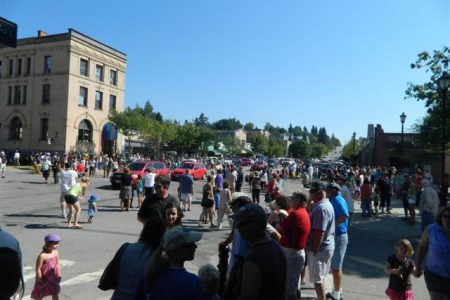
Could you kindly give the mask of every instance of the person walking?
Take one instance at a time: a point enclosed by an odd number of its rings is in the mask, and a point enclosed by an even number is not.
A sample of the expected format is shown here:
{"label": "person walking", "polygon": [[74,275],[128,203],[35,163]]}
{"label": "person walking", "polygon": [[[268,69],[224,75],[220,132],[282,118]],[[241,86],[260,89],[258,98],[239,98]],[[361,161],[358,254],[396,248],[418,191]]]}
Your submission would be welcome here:
{"label": "person walking", "polygon": [[193,178],[190,174],[190,170],[186,169],[184,175],[179,178],[180,199],[183,204],[183,210],[186,211],[190,211],[191,209],[191,205],[193,194],[193,190],[194,182]]}
{"label": "person walking", "polygon": [[88,200],[88,211],[87,209],[88,217],[88,223],[92,223],[94,218],[98,212],[97,204],[96,203],[98,199],[99,198],[95,195],[91,195],[89,199]]}
{"label": "person walking", "polygon": [[253,202],[259,204],[260,200],[260,194],[261,188],[259,172],[255,170],[251,179],[252,200]]}
{"label": "person walking", "polygon": [[309,192],[313,205],[310,212],[311,232],[308,238],[307,245],[307,262],[309,273],[310,282],[315,284],[314,285],[317,297],[320,300],[324,300],[326,296],[325,283],[325,279],[329,272],[331,260],[334,250],[335,217],[333,207],[324,194],[324,184],[319,181],[313,181],[310,186]]}
{"label": "person walking", "polygon": [[440,200],[437,192],[431,185],[430,181],[426,179],[422,179],[422,184],[423,190],[420,195],[421,199],[419,205],[420,210],[421,214],[421,225],[422,233],[428,225],[435,223],[437,215],[438,215],[439,207]]}
{"label": "person walking", "polygon": [[156,175],[156,174],[152,172],[155,171],[151,168],[147,168],[146,170],[145,168],[144,183],[144,187],[145,199],[149,198],[153,195],[154,191],[154,187]]}
{"label": "person walking", "polygon": [[204,185],[202,189],[202,201],[201,199],[202,212],[200,215],[199,220],[198,227],[202,227],[202,223],[203,217],[207,215],[209,219],[211,228],[214,228],[218,227],[213,223],[213,208],[214,206],[213,177],[210,175],[207,176],[207,181]]}
{"label": "person walking", "polygon": [[133,178],[128,167],[127,166],[124,170],[123,174],[121,174],[121,188],[119,198],[120,196],[120,207],[121,211],[125,211],[123,210],[129,211],[129,210],[131,203],[131,199]]}
{"label": "person walking", "polygon": [[386,213],[390,214],[391,212],[390,203],[391,205],[391,199],[392,187],[389,178],[388,178],[386,173],[382,173],[381,177],[377,182],[377,186],[380,193],[380,199],[381,197],[380,205],[382,215],[384,212],[385,206],[386,208]]}
{"label": "person walking", "polygon": [[0,154],[0,170],[1,178],[5,178],[5,174],[6,170],[7,160],[6,155],[4,151],[1,151]]}
{"label": "person walking", "polygon": [[290,199],[289,202],[290,211],[288,217],[274,228],[281,234],[280,244],[282,247],[286,260],[286,300],[295,300],[301,298],[301,292],[299,286],[300,275],[304,266],[306,259],[305,249],[308,236],[310,232],[310,220],[306,207],[309,197],[305,192],[295,192]]}
{"label": "person walking", "polygon": [[38,257],[36,263],[36,273],[35,282],[31,297],[33,299],[39,300],[47,296],[52,296],[52,300],[57,300],[59,299],[61,275],[59,259],[59,253],[57,249],[61,240],[60,236],[55,233],[50,233],[44,237],[45,243]]}
{"label": "person walking", "polygon": [[349,214],[347,203],[340,193],[341,187],[335,183],[331,183],[327,185],[326,190],[327,198],[329,199],[334,211],[335,223],[334,245],[335,244],[333,255],[331,261],[331,267],[333,278],[333,284],[334,288],[332,292],[326,294],[327,299],[336,300],[342,300],[342,279],[343,275],[342,268],[345,255],[348,243],[348,233],[347,235]]}
{"label": "person walking", "polygon": [[19,149],[17,148],[15,151],[14,155],[13,159],[14,157],[14,163],[16,166],[20,166],[20,162],[21,154]]}
{"label": "person walking", "polygon": [[387,258],[384,269],[387,274],[390,274],[388,287],[385,292],[389,299],[394,300],[414,300],[414,295],[412,289],[411,276],[415,271],[415,266],[414,262],[411,258],[414,252],[411,243],[406,239],[402,239],[395,244],[394,249],[395,253]]}
{"label": "person walking", "polygon": [[145,223],[150,217],[157,216],[164,219],[164,209],[168,203],[172,202],[176,204],[176,206],[180,206],[178,200],[173,196],[169,194],[170,180],[167,176],[161,175],[156,179],[155,184],[155,188],[156,192],[149,197],[145,198],[138,212],[137,216],[138,222]]}
{"label": "person walking", "polygon": [[65,194],[70,190],[70,188],[76,184],[76,178],[78,178],[78,173],[72,169],[70,163],[65,163],[65,169],[61,172],[60,173],[60,200],[61,212],[60,216],[61,218],[65,218],[67,217],[66,208]]}

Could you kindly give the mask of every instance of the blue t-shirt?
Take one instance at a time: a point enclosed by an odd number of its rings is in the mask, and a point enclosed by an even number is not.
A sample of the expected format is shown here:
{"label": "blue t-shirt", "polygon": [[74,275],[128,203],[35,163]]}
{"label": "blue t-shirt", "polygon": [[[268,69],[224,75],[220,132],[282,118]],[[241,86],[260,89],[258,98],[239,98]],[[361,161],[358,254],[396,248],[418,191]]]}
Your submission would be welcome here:
{"label": "blue t-shirt", "polygon": [[179,182],[180,192],[183,193],[193,193],[193,186],[194,182],[192,176],[185,174],[179,178]]}
{"label": "blue t-shirt", "polygon": [[[348,208],[347,204],[345,200],[341,195],[340,193],[335,197],[330,200],[330,201],[333,207],[335,216],[335,221],[344,216],[349,216]],[[348,222],[348,217],[346,220],[335,227],[335,235],[339,235],[343,234],[347,232]]]}
{"label": "blue t-shirt", "polygon": [[197,275],[188,272],[184,269],[169,269],[153,282],[150,288],[145,284],[141,286],[142,280],[137,288],[136,293],[133,299],[164,300],[177,300],[181,299],[186,300],[205,300],[200,281]]}
{"label": "blue t-shirt", "polygon": [[439,276],[446,278],[447,280],[450,279],[450,261],[449,257],[450,251],[450,242],[445,233],[442,226],[436,224],[432,224],[427,227],[429,243],[428,246],[428,250],[425,259],[425,269]]}

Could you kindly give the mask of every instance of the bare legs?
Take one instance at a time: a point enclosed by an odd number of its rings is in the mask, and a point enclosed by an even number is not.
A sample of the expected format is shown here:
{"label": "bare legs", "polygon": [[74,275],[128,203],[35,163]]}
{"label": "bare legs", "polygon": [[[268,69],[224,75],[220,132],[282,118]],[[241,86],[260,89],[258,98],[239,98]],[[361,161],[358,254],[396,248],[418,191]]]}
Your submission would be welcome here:
{"label": "bare legs", "polygon": [[[81,209],[79,201],[75,202],[77,203],[71,204],[69,206],[68,223],[67,227],[70,228],[70,227],[81,228],[81,227],[78,222],[80,217]],[[74,223],[72,227],[72,220],[74,217]],[[72,211],[76,210],[75,211],[75,212]]]}

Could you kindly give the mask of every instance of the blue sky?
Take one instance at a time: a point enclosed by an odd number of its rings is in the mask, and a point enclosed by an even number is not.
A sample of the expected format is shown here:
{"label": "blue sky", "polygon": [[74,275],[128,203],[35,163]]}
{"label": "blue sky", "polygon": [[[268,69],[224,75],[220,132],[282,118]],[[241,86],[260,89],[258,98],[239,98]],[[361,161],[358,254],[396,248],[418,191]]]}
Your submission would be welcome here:
{"label": "blue sky", "polygon": [[424,104],[411,99],[403,100],[407,82],[421,83],[429,79],[424,72],[410,69],[410,65],[422,50],[431,51],[450,44],[450,5],[448,0],[351,0],[341,1],[187,0],[134,1],[100,0],[91,1],[29,0],[1,0],[0,15],[18,24],[19,38],[34,36],[39,28],[51,34],[66,32],[70,27],[126,53],[128,57],[125,101],[127,106],[142,105],[147,99],[164,117],[181,121],[192,120],[202,112],[212,121],[231,117],[263,127],[266,122],[287,128],[291,124],[309,128],[313,125],[326,128],[329,134],[333,133],[343,142],[348,141],[354,131],[360,136],[366,136],[368,123],[381,124],[386,132],[400,131],[400,113],[405,112],[408,116],[405,126],[406,131],[425,115]]}

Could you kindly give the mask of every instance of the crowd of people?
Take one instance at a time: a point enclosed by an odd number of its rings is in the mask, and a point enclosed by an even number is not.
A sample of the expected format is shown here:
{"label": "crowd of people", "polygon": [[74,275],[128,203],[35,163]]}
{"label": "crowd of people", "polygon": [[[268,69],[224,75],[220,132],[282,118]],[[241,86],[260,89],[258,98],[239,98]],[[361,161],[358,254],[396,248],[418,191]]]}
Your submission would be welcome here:
{"label": "crowd of people", "polygon": [[[149,169],[143,175],[134,180],[126,166],[121,178],[120,203],[121,211],[130,211],[135,190],[138,200],[137,220],[143,224],[138,242],[124,244],[116,253],[119,257],[117,280],[111,299],[301,299],[301,287],[308,271],[308,279],[314,286],[317,299],[343,299],[343,264],[349,240],[348,231],[356,204],[360,204],[363,218],[391,212],[393,197],[403,200],[405,220],[408,224],[414,224],[417,207],[421,216],[422,234],[415,262],[411,259],[413,248],[408,240],[402,239],[394,246],[394,254],[388,257],[385,263],[385,271],[390,276],[386,295],[391,299],[414,299],[410,275],[424,276],[431,299],[448,299],[450,292],[450,208],[446,207],[445,195],[433,185],[432,177],[418,169],[413,175],[407,170],[398,171],[393,168],[351,168],[317,171],[310,165],[296,164],[295,169],[270,169],[246,171],[241,167],[230,164],[217,164],[209,171],[199,197],[202,210],[198,220],[198,228],[208,224],[211,230],[223,230],[226,222],[230,231],[227,238],[218,245],[219,252],[230,251],[226,267],[220,269],[208,264],[200,268],[197,275],[185,270],[185,262],[194,260],[197,244],[202,238],[203,233],[183,225],[183,218],[192,208],[194,196],[194,181],[188,169],[179,179],[177,196],[169,193],[171,179]],[[54,179],[60,186],[61,218],[67,218],[67,228],[80,229],[80,200],[87,196],[91,177],[96,175],[97,168],[103,168],[103,177],[108,177],[109,165],[114,159],[103,155],[100,161],[93,157],[73,161],[68,157],[52,157],[46,153],[38,156],[40,171],[47,182],[51,168],[60,165]],[[55,232],[44,236],[45,243],[36,263],[36,281],[31,297],[36,300],[48,296],[58,300],[61,275],[58,248],[61,238]],[[0,265],[11,266],[11,273],[0,269],[0,300],[5,299],[23,289],[20,248],[17,239],[0,230]],[[305,187],[288,196],[284,195],[285,179],[304,177]],[[91,194],[88,199],[88,223],[93,222],[97,209],[98,196]],[[330,271],[333,279],[332,290],[326,291],[325,280]],[[263,194],[266,205],[259,200]]]}

